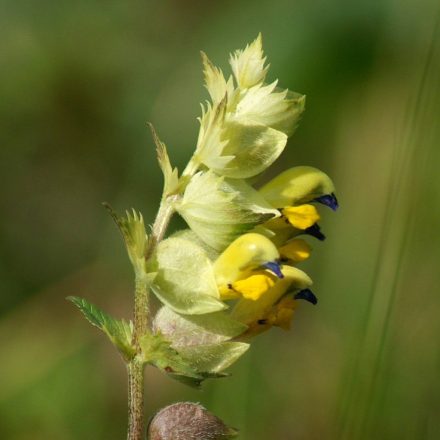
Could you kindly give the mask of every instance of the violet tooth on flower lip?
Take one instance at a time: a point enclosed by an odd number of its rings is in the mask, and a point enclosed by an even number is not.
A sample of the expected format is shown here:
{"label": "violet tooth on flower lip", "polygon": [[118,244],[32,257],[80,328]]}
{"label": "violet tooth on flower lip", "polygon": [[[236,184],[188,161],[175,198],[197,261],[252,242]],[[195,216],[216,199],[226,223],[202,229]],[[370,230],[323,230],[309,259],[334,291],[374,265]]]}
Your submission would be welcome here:
{"label": "violet tooth on flower lip", "polygon": [[295,294],[294,299],[302,299],[307,301],[314,305],[316,305],[318,301],[318,300],[314,293],[309,289],[304,289]]}
{"label": "violet tooth on flower lip", "polygon": [[338,201],[334,193],[332,193],[315,198],[314,201],[315,201],[324,205],[327,206],[334,211],[336,211],[339,207]]}
{"label": "violet tooth on flower lip", "polygon": [[323,241],[327,238],[326,237],[321,231],[321,230],[320,226],[316,223],[315,224],[308,228],[303,231],[304,236],[305,235],[309,235],[314,237],[321,241]]}
{"label": "violet tooth on flower lip", "polygon": [[266,268],[272,272],[279,278],[281,279],[285,277],[284,276],[281,270],[280,264],[276,262],[268,262],[264,264],[263,263],[262,267]]}

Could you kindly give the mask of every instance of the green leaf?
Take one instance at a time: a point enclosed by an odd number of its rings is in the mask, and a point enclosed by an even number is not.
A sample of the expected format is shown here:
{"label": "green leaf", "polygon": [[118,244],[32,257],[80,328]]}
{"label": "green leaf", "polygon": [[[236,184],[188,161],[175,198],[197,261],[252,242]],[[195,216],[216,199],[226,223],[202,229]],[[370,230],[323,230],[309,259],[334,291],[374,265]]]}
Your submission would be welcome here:
{"label": "green leaf", "polygon": [[126,360],[132,359],[135,354],[135,348],[131,345],[132,337],[133,327],[131,322],[116,319],[107,314],[94,305],[81,298],[73,296],[70,296],[66,298],[77,306],[89,322],[104,332],[108,336],[111,341],[121,353]]}
{"label": "green leaf", "polygon": [[161,141],[157,134],[153,125],[150,122],[149,125],[156,147],[157,156],[159,164],[164,176],[164,195],[169,195],[175,193],[178,189],[179,185],[179,181],[178,172],[177,168],[172,168],[169,157],[167,151],[166,145]]}
{"label": "green leaf", "polygon": [[247,330],[247,326],[238,321],[230,318],[229,315],[222,311],[200,315],[180,315],[167,307],[162,307],[157,313],[154,319],[153,327],[155,332],[159,332],[165,336],[176,348],[200,344],[207,345],[225,342],[242,334]]}
{"label": "green leaf", "polygon": [[137,275],[145,275],[146,271],[145,266],[145,257],[148,241],[142,214],[138,213],[133,209],[132,212],[126,211],[126,217],[122,217],[118,216],[108,203],[103,203],[104,206],[109,212],[122,234],[127,250],[131,262]]}
{"label": "green leaf", "polygon": [[218,176],[211,171],[205,172],[200,172],[193,177],[188,185],[181,201],[176,205],[176,209],[196,234],[206,243],[217,251],[221,251],[236,238],[259,224],[279,215],[278,211],[272,208],[257,191],[244,181],[236,179],[229,180]]}
{"label": "green leaf", "polygon": [[153,291],[162,302],[177,312],[187,314],[201,314],[214,312],[228,307],[220,300],[211,262],[201,247],[187,240],[180,238],[171,237],[161,242],[158,246],[156,254],[157,275],[151,287]]}

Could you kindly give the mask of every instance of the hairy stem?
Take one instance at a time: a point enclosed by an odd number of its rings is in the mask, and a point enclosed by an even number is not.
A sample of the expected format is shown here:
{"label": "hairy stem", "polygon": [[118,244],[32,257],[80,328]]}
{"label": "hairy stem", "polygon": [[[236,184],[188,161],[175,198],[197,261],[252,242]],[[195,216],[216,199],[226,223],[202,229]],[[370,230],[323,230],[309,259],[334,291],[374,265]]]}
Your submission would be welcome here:
{"label": "hairy stem", "polygon": [[174,212],[173,202],[175,202],[179,196],[174,194],[173,196],[165,197],[162,201],[159,208],[155,221],[153,225],[146,257],[147,262],[153,254],[158,243],[163,239],[172,216]]}
{"label": "hairy stem", "polygon": [[[128,364],[128,440],[144,440],[144,365],[140,345],[140,338],[147,333],[148,329],[149,300],[148,281],[144,275],[137,275],[135,282],[134,332],[133,333],[133,343],[136,348],[137,354]],[[151,258],[158,244],[164,237],[171,218],[174,213],[173,202],[179,196],[172,196],[163,199],[155,220],[150,237],[148,249],[145,257],[147,261]]]}
{"label": "hairy stem", "polygon": [[143,440],[144,424],[144,367],[142,362],[139,362],[136,358],[129,362],[127,367],[128,371],[128,395],[129,411],[128,418],[128,440]]}

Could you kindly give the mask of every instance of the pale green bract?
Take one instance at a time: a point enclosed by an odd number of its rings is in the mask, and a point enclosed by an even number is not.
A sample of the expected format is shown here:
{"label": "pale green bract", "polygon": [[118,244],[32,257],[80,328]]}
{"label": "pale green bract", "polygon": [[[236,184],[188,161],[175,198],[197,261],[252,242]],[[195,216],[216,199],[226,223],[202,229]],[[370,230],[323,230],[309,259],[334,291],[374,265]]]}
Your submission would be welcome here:
{"label": "pale green bract", "polygon": [[169,339],[172,343],[174,347],[182,347],[194,345],[210,345],[225,342],[244,333],[248,327],[242,323],[231,318],[226,312],[222,311],[200,315],[180,315],[168,307],[164,306],[157,313],[154,320],[154,331],[159,332]]}
{"label": "pale green bract", "polygon": [[286,90],[278,90],[276,87],[278,81],[274,81],[271,85],[257,85],[241,93],[241,97],[234,111],[228,118],[231,121],[236,121],[242,123],[251,123],[264,125],[280,131],[289,136],[293,133],[299,119],[305,107],[305,96]]}
{"label": "pale green bract", "polygon": [[249,348],[249,344],[240,342],[226,342],[218,344],[208,345],[197,345],[176,349],[168,339],[160,333],[153,334],[148,333],[141,338],[140,343],[142,350],[142,361],[155,366],[173,378],[192,386],[198,387],[202,381],[208,378],[223,377],[226,375],[221,372],[233,363]]}
{"label": "pale green bract", "polygon": [[167,151],[166,145],[161,141],[156,132],[153,125],[149,124],[153,137],[156,146],[156,150],[158,162],[163,174],[164,178],[164,184],[163,193],[165,196],[171,194],[177,190],[179,185],[179,181],[178,172],[177,168],[173,168],[170,161]]}
{"label": "pale green bract", "polygon": [[261,223],[279,215],[278,211],[270,206],[259,193],[244,181],[235,179],[229,180],[212,172],[200,172],[193,177],[187,187],[181,201],[176,204],[176,209],[196,234],[205,242],[216,250],[222,250],[237,237]]}
{"label": "pale green bract", "polygon": [[205,86],[209,93],[214,104],[219,103],[226,96],[230,99],[234,90],[234,86],[232,76],[230,76],[227,82],[221,70],[217,67],[213,65],[205,53],[201,52],[204,71]]}
{"label": "pale green bract", "polygon": [[202,52],[205,80],[205,85],[212,99],[203,110],[200,120],[200,130],[194,160],[213,170],[218,174],[233,178],[242,179],[253,177],[261,173],[279,157],[286,145],[288,136],[292,134],[304,109],[305,96],[277,88],[277,80],[269,84],[263,83],[269,67],[264,67],[265,59],[262,49],[261,34],[257,39],[243,50],[236,51],[231,57],[230,62],[237,85],[236,89],[232,77],[226,81],[222,71],[213,65],[206,55]]}
{"label": "pale green bract", "polygon": [[202,106],[202,117],[199,119],[200,123],[200,127],[195,156],[196,160],[209,168],[218,169],[224,169],[234,157],[233,155],[224,155],[223,151],[229,140],[224,138],[224,128],[227,100],[226,95],[223,100],[212,106],[209,102],[206,108]]}
{"label": "pale green bract", "polygon": [[224,133],[229,140],[222,152],[228,157],[233,157],[223,168],[212,167],[212,169],[218,173],[230,178],[243,179],[249,178],[261,173],[275,161],[283,151],[287,141],[287,136],[282,132],[263,125],[258,125],[250,121],[246,124],[240,123],[230,122],[225,125]]}
{"label": "pale green bract", "polygon": [[249,344],[240,342],[230,340],[242,334],[247,330],[247,326],[231,318],[223,311],[201,315],[181,315],[165,306],[160,309],[154,319],[153,331],[170,342],[170,346],[198,372],[219,373],[231,365],[249,348]]}
{"label": "pale green bract", "polygon": [[198,371],[212,373],[220,373],[234,363],[242,355],[248,350],[250,344],[241,342],[224,342],[224,343],[208,345],[198,345],[179,348],[179,353],[183,358],[188,360],[195,368]]}
{"label": "pale green bract", "polygon": [[239,87],[242,88],[248,88],[264,81],[266,75],[269,68],[269,66],[264,66],[266,59],[264,56],[262,48],[262,37],[260,33],[257,38],[243,50],[236,50],[230,57],[230,61],[231,67]]}
{"label": "pale green bract", "polygon": [[165,304],[177,312],[187,314],[204,314],[224,309],[228,306],[219,300],[219,295],[211,263],[203,249],[196,244],[184,239],[170,237],[159,244],[156,255],[156,268],[157,274],[151,287],[156,296]]}
{"label": "pale green bract", "polygon": [[108,203],[104,203],[105,208],[107,209],[118,227],[123,237],[129,258],[133,266],[136,276],[145,278],[146,274],[145,255],[148,241],[148,237],[146,233],[142,214],[138,213],[133,209],[132,212],[126,211],[126,217],[118,216]]}

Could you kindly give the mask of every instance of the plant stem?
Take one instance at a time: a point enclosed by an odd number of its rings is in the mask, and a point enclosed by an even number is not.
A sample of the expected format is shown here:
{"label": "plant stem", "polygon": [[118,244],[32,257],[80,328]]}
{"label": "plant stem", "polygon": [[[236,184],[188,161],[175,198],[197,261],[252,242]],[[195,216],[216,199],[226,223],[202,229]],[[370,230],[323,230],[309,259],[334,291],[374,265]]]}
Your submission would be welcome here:
{"label": "plant stem", "polygon": [[[128,440],[143,440],[144,428],[144,364],[142,360],[142,354],[140,346],[140,340],[148,331],[149,298],[148,281],[144,274],[136,275],[135,284],[134,330],[133,335],[133,343],[136,349],[137,355],[127,364],[128,372]],[[148,247],[145,258],[147,263],[151,258],[159,242],[163,239],[172,216],[174,213],[173,203],[178,196],[171,196],[163,199],[159,208],[151,233]]]}
{"label": "plant stem", "polygon": [[147,261],[151,258],[157,245],[163,238],[165,234],[171,218],[175,211],[174,210],[173,203],[178,199],[179,195],[172,195],[163,199],[161,203],[154,223],[152,228],[152,232],[149,241],[147,252],[145,257]]}
{"label": "plant stem", "polygon": [[128,395],[129,411],[128,418],[128,440],[143,440],[144,424],[144,364],[135,358],[127,364],[128,373]]}

